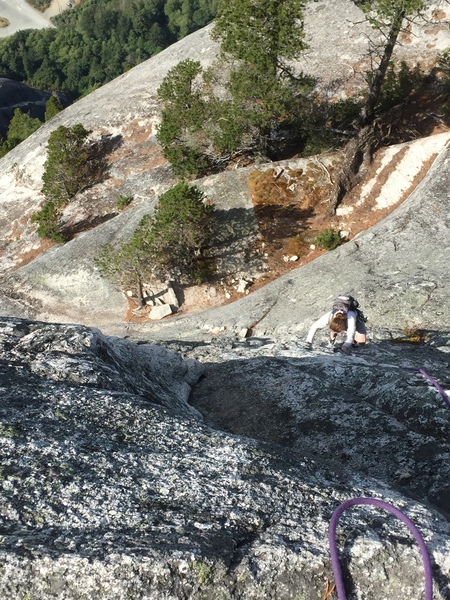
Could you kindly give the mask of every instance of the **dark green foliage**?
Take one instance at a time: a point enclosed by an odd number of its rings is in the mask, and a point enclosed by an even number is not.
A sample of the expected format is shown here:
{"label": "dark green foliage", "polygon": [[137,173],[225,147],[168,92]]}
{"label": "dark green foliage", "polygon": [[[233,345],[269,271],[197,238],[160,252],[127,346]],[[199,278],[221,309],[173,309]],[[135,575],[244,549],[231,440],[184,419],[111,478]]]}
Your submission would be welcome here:
{"label": "dark green foliage", "polygon": [[109,244],[103,245],[100,250],[99,256],[94,260],[101,276],[111,280],[121,289],[132,289],[136,290],[138,298],[142,298],[142,290],[143,276],[147,273],[148,267],[148,258],[145,254],[144,248],[140,246],[140,241],[135,235],[129,242],[123,245],[118,249]]}
{"label": "dark green foliage", "polygon": [[352,126],[359,114],[362,103],[355,98],[346,98],[348,99],[335,101],[328,104],[325,113],[325,117],[327,121],[327,125],[331,128],[345,129]]}
{"label": "dark green foliage", "polygon": [[[221,41],[221,49],[225,54],[242,61],[248,65],[253,65],[259,73],[268,68],[267,77],[272,77],[290,73],[288,61],[298,58],[306,47],[304,40],[303,23],[303,9],[305,2],[301,0],[260,0],[256,2],[252,0],[220,0],[217,19],[214,30],[214,37]],[[280,69],[279,73],[275,73],[275,69]]]}
{"label": "dark green foliage", "polygon": [[27,2],[33,6],[35,8],[42,11],[49,7],[51,3],[51,0],[27,0]]}
{"label": "dark green foliage", "polygon": [[45,121],[47,121],[60,112],[63,108],[60,102],[57,97],[52,95],[49,99],[46,104],[45,115]]}
{"label": "dark green foliage", "polygon": [[169,71],[158,89],[158,96],[165,102],[169,102],[176,108],[190,107],[194,104],[200,101],[200,88],[194,84],[196,77],[203,72],[200,62],[189,59],[182,61]]}
{"label": "dark green foliage", "polygon": [[2,137],[0,135],[0,158],[1,158],[6,155],[9,151],[9,148],[7,147],[6,140]]}
{"label": "dark green foliage", "polygon": [[379,57],[369,79],[370,84],[368,94],[361,112],[360,121],[362,125],[368,125],[374,120],[376,108],[380,102],[382,94],[382,89],[386,82],[386,78],[391,64],[392,55],[405,21],[410,21],[422,13],[426,6],[425,0],[353,0],[365,13],[367,21],[381,34],[382,42],[372,52]]}
{"label": "dark green foliage", "polygon": [[120,75],[125,71],[159,52],[182,37],[206,25],[215,15],[216,1],[199,0],[86,0],[83,4],[66,11],[54,18],[55,28],[19,31],[14,35],[0,41],[0,76],[24,82],[33,87],[53,91],[61,90],[76,98],[87,93]]}
{"label": "dark green foliage", "polygon": [[230,94],[241,115],[242,124],[249,132],[253,127],[257,133],[256,143],[263,152],[270,151],[271,139],[282,125],[283,121],[290,120],[297,106],[297,99],[310,91],[310,83],[306,78],[294,76],[290,66],[290,61],[298,59],[305,49],[302,14],[304,4],[303,0],[261,0],[257,2],[250,0],[220,0],[219,5],[218,16],[212,36],[220,41],[222,54],[231,63],[237,60],[237,66],[232,67],[229,85]]}
{"label": "dark green foliage", "polygon": [[[253,79],[241,68],[232,71],[230,81],[219,81],[220,76],[211,69],[203,71],[199,62],[186,59],[171,69],[158,90],[159,96],[165,103],[157,138],[163,148],[164,156],[170,161],[174,173],[183,179],[207,174],[221,169],[232,158],[240,154],[251,155],[262,150],[267,150],[267,138],[273,135],[273,139],[270,143],[270,155],[275,159],[301,152],[305,156],[342,145],[355,131],[353,124],[360,112],[360,103],[351,99],[331,103],[307,96],[314,82],[302,78],[271,91],[270,83],[263,74],[253,73]],[[265,108],[258,99],[261,94],[267,101]],[[229,94],[224,98],[223,88],[228,86]],[[221,98],[214,94],[221,89]]]}
{"label": "dark green foliage", "polygon": [[42,191],[46,198],[54,203],[56,207],[64,206],[68,201],[90,181],[91,166],[89,162],[89,155],[86,140],[90,132],[85,129],[82,124],[77,124],[70,128],[61,126],[52,132],[49,138],[47,149],[47,159],[44,166],[43,183]]}
{"label": "dark green foliage", "polygon": [[441,53],[440,54],[436,66],[436,70],[441,76],[444,83],[448,86],[450,82],[450,48],[448,48]]}
{"label": "dark green foliage", "polygon": [[262,153],[271,155],[279,145],[279,132],[288,130],[291,137],[301,131],[302,140],[305,132],[291,124],[305,121],[302,110],[313,83],[304,76],[295,77],[288,66],[289,61],[298,57],[305,48],[301,18],[302,0],[262,0],[258,2],[234,0],[219,3],[219,17],[214,30],[214,36],[221,41],[222,54],[226,62],[204,72],[199,62],[188,59],[181,62],[169,72],[158,90],[159,96],[165,105],[157,137],[163,148],[165,157],[170,161],[175,174],[182,178],[201,175],[220,169],[236,155]]}
{"label": "dark green foliage", "polygon": [[315,238],[314,243],[321,248],[329,251],[334,249],[341,244],[341,239],[338,232],[331,228],[328,228],[321,233]]}
{"label": "dark green foliage", "polygon": [[350,98],[349,99],[330,102],[317,100],[301,106],[296,114],[303,116],[301,120],[293,121],[291,127],[297,129],[292,136],[295,140],[304,141],[300,148],[300,154],[305,157],[338,148],[348,141],[357,131],[359,114],[361,110],[361,104],[358,100]]}
{"label": "dark green foliage", "polygon": [[60,215],[60,213],[58,209],[52,201],[46,201],[41,210],[33,214],[31,218],[31,222],[38,223],[37,233],[40,237],[48,239],[58,243],[61,243],[65,241],[65,236],[59,229],[58,223]]}
{"label": "dark green foliage", "polygon": [[86,139],[90,133],[79,123],[70,128],[61,126],[52,132],[49,138],[47,149],[47,157],[44,168],[42,193],[47,197],[43,208],[32,216],[32,221],[40,224],[37,230],[38,235],[59,242],[64,241],[65,237],[59,228],[58,223],[62,209],[71,199],[78,192],[95,181],[101,170],[101,162],[93,155],[91,146],[87,143]]}
{"label": "dark green foliage", "polygon": [[406,100],[411,93],[423,80],[423,74],[417,70],[411,70],[405,62],[401,62],[399,69],[391,63],[388,67],[380,93],[376,107],[377,112],[383,112]]}
{"label": "dark green foliage", "polygon": [[24,113],[18,108],[16,108],[13,117],[10,122],[7,133],[7,138],[1,142],[0,149],[0,156],[3,156],[13,148],[26,139],[40,127],[42,123],[39,119],[30,117],[28,114]]}
{"label": "dark green foliage", "polygon": [[161,280],[172,276],[185,283],[201,282],[205,263],[203,252],[211,242],[213,235],[213,206],[204,204],[203,199],[203,194],[198,188],[189,186],[185,183],[180,183],[161,196],[153,220],[141,224],[138,234],[145,242],[148,248],[149,254],[152,258],[154,272]]}
{"label": "dark green foliage", "polygon": [[424,0],[353,0],[355,4],[361,8],[366,14],[368,19],[373,26],[378,28],[392,22],[398,13],[403,12],[406,17],[413,17],[421,13],[424,9],[426,4]]}
{"label": "dark green foliage", "polygon": [[163,149],[164,156],[170,161],[173,171],[181,178],[187,178],[191,175],[196,175],[204,170],[208,164],[202,144],[205,138],[205,130],[208,120],[209,106],[203,95],[203,80],[198,78],[203,72],[199,62],[188,59],[181,62],[169,71],[158,90],[159,97],[165,103],[165,107],[157,134],[157,138]]}
{"label": "dark green foliage", "polygon": [[120,210],[124,210],[131,203],[133,199],[132,196],[119,195],[116,201],[116,205],[119,211]]}
{"label": "dark green foliage", "polygon": [[180,39],[195,30],[202,27],[214,19],[217,11],[218,0],[165,0],[165,6],[164,11],[168,19],[168,29]]}
{"label": "dark green foliage", "polygon": [[204,203],[203,193],[197,188],[184,183],[180,183],[161,196],[153,218],[149,215],[144,216],[129,242],[116,249],[109,245],[104,246],[96,262],[102,276],[110,278],[123,288],[128,286],[139,287],[144,280],[150,280],[155,277],[160,280],[175,279],[184,284],[199,283],[207,277],[211,267],[205,254],[214,237],[214,207]]}

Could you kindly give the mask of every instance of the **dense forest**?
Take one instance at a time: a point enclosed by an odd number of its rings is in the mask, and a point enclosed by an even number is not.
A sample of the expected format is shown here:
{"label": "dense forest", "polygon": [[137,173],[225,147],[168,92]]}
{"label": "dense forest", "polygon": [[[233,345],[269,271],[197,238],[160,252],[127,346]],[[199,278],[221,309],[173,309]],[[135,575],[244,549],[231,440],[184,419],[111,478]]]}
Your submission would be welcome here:
{"label": "dense forest", "polygon": [[63,91],[73,99],[87,94],[141,62],[149,58],[188,34],[204,26],[214,18],[217,8],[217,0],[86,0],[80,5],[52,19],[56,28],[20,31],[10,37],[0,41],[0,76],[19,81],[36,88],[52,91]]}

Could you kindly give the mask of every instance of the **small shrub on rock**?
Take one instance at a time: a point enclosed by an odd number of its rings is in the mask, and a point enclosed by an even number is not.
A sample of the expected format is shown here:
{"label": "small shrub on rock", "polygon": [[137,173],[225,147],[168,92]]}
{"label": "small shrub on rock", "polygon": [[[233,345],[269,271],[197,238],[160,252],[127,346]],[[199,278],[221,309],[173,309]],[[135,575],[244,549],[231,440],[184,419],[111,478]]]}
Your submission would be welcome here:
{"label": "small shrub on rock", "polygon": [[58,223],[63,209],[79,191],[95,183],[103,172],[104,166],[104,157],[100,155],[95,145],[87,142],[90,131],[86,130],[82,124],[77,124],[71,127],[60,126],[50,134],[47,149],[47,157],[44,168],[42,192],[47,200],[43,208],[32,216],[32,222],[40,223],[37,231],[38,235],[56,241],[62,241],[66,238],[59,230]]}
{"label": "small shrub on rock", "polygon": [[116,201],[116,205],[117,209],[121,211],[125,209],[128,205],[129,206],[133,199],[132,196],[119,195]]}
{"label": "small shrub on rock", "polygon": [[341,244],[341,240],[342,241],[338,232],[331,228],[328,228],[321,233],[315,238],[314,243],[321,248],[329,251],[334,249]]}
{"label": "small shrub on rock", "polygon": [[65,237],[58,227],[59,216],[59,212],[52,201],[46,201],[41,210],[33,214],[31,218],[31,222],[38,223],[37,233],[40,237],[52,240],[57,243],[61,243],[65,241]]}

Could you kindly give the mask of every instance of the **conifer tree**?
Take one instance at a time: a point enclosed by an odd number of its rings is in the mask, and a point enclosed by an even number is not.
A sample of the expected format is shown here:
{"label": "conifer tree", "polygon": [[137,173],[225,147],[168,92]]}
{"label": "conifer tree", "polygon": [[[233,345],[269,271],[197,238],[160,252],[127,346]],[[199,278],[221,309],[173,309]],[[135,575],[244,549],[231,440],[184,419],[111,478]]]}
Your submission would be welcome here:
{"label": "conifer tree", "polygon": [[10,122],[7,134],[7,145],[9,150],[17,145],[24,140],[41,127],[42,123],[38,118],[33,118],[29,115],[23,112],[19,108],[15,108],[13,117]]}
{"label": "conifer tree", "polygon": [[219,0],[218,15],[212,36],[220,41],[222,56],[230,61],[237,61],[237,67],[232,68],[229,89],[234,100],[241,107],[242,115],[247,122],[257,128],[261,137],[260,141],[263,151],[267,149],[271,131],[292,112],[297,96],[302,94],[307,86],[307,79],[295,75],[290,65],[290,61],[298,59],[306,47],[303,28],[303,14],[304,0]]}
{"label": "conifer tree", "polygon": [[199,283],[208,277],[209,262],[205,253],[215,236],[214,213],[214,206],[205,203],[203,193],[196,187],[183,183],[179,183],[160,197],[158,205],[153,216],[145,214],[130,240],[118,248],[108,245],[103,246],[96,262],[101,275],[110,279],[122,289],[129,287],[135,288],[138,299],[142,297],[142,285],[143,281],[174,279],[183,284]]}
{"label": "conifer tree", "polygon": [[52,132],[49,138],[47,150],[47,159],[44,166],[45,170],[42,178],[44,184],[42,188],[43,194],[57,206],[62,206],[74,196],[89,180],[89,157],[86,140],[90,132],[86,130],[82,124],[77,124],[69,128],[61,126]]}
{"label": "conifer tree", "polygon": [[58,223],[61,215],[61,210],[71,199],[78,192],[84,187],[92,183],[93,176],[98,174],[98,161],[90,159],[89,147],[85,140],[90,133],[82,124],[77,124],[71,127],[60,126],[50,134],[47,149],[47,159],[44,165],[43,183],[42,192],[45,196],[46,200],[42,208],[31,216],[31,220],[38,224],[37,232],[39,236],[50,239],[56,242],[63,242],[66,238],[65,234],[60,231]]}
{"label": "conifer tree", "polygon": [[45,121],[47,121],[60,112],[63,108],[59,100],[56,96],[52,95],[49,99],[46,104],[45,113]]}

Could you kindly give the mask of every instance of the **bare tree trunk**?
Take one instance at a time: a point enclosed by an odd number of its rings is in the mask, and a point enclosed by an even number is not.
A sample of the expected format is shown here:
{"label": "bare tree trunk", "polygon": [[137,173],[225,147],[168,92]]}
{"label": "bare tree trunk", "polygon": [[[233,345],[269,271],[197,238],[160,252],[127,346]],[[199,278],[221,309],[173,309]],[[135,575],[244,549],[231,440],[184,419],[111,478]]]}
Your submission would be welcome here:
{"label": "bare tree trunk", "polygon": [[378,142],[376,134],[376,123],[366,126],[359,132],[357,136],[349,141],[346,146],[343,153],[343,157],[339,171],[337,172],[330,201],[330,213],[334,215],[337,208],[346,194],[358,184],[364,174],[365,168],[369,166],[372,161],[373,154],[378,147]]}
{"label": "bare tree trunk", "polygon": [[137,304],[139,308],[142,308],[144,305],[143,297],[142,282],[140,277],[137,273],[136,279],[137,297]]}
{"label": "bare tree trunk", "polygon": [[361,112],[360,121],[362,128],[357,136],[348,143],[344,150],[344,155],[341,167],[337,175],[332,196],[330,200],[330,214],[335,214],[337,208],[344,197],[362,178],[364,167],[371,163],[373,154],[380,145],[382,136],[375,120],[375,107],[379,99],[380,93],[393,52],[396,43],[406,14],[406,9],[402,8],[396,15],[391,25],[380,63],[374,75],[365,104]]}
{"label": "bare tree trunk", "polygon": [[384,48],[383,55],[379,65],[375,73],[369,89],[369,93],[361,114],[361,122],[363,126],[369,124],[374,118],[375,107],[378,101],[380,93],[399,33],[400,33],[403,21],[406,15],[406,9],[402,8],[397,14],[392,22],[388,37],[388,40]]}

